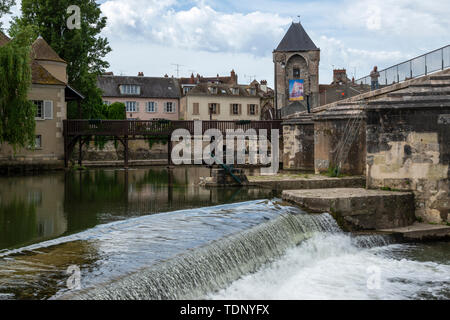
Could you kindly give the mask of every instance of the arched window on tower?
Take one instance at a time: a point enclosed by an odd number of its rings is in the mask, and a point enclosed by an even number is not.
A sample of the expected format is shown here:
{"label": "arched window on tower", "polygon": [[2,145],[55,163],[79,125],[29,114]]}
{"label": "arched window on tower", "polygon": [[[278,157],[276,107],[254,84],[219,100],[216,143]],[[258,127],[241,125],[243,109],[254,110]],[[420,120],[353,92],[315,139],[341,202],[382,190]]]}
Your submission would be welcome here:
{"label": "arched window on tower", "polygon": [[296,78],[300,78],[300,69],[298,68],[294,68],[293,71],[293,77]]}

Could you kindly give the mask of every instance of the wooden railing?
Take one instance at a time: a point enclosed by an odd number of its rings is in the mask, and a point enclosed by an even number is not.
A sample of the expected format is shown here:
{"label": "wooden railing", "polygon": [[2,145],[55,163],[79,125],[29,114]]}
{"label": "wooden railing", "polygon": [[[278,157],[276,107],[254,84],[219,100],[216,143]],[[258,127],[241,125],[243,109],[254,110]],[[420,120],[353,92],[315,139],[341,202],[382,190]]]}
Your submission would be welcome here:
{"label": "wooden railing", "polygon": [[[177,129],[187,129],[192,136],[194,133],[194,121],[185,121],[155,120],[148,121],[134,120],[64,120],[64,134],[67,136],[85,136],[89,135],[108,136],[165,136],[170,135]],[[273,120],[269,121],[202,121],[202,135],[209,129],[219,129],[225,135],[227,129],[234,130],[241,129],[245,131],[249,129],[255,129],[258,134],[260,129],[266,129],[270,135],[270,129],[277,129],[282,130],[281,120]]]}

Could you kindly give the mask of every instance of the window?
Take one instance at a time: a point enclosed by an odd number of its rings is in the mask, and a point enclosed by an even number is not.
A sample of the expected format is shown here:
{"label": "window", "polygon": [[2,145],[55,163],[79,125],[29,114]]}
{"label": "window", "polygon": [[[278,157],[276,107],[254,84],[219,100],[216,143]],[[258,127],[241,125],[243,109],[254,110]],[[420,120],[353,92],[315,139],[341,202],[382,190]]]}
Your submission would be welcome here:
{"label": "window", "polygon": [[173,102],[166,102],[165,105],[165,112],[168,113],[174,113],[175,111],[175,107]]}
{"label": "window", "polygon": [[42,136],[40,135],[36,135],[35,140],[35,148],[38,149],[42,148]]}
{"label": "window", "polygon": [[137,107],[137,102],[133,101],[127,101],[126,104],[126,111],[129,112],[138,112]]}
{"label": "window", "polygon": [[41,120],[48,119],[53,119],[53,101],[45,101],[35,100],[37,101],[32,101],[36,106],[37,107],[35,119]]}
{"label": "window", "polygon": [[104,101],[103,103],[108,106],[110,106],[112,104],[111,101]]}
{"label": "window", "polygon": [[249,107],[249,115],[256,115],[257,111],[255,110],[257,109],[255,104],[250,104]]}
{"label": "window", "polygon": [[147,105],[147,112],[152,113],[153,113],[157,112],[156,107],[156,102],[148,102]]}
{"label": "window", "polygon": [[239,93],[239,88],[232,88],[232,92],[234,95],[238,95]]}
{"label": "window", "polygon": [[294,68],[293,71],[293,77],[296,78],[300,78],[300,69],[298,68]]}
{"label": "window", "polygon": [[189,87],[184,87],[183,89],[183,93],[186,94],[192,89]]}
{"label": "window", "polygon": [[238,115],[239,113],[239,104],[232,104],[232,114],[234,115]]}
{"label": "window", "polygon": [[199,103],[194,103],[193,106],[193,115],[199,115]]}
{"label": "window", "polygon": [[35,118],[38,119],[44,119],[44,118],[43,101],[34,101],[32,102],[36,105],[37,111],[36,109],[36,114]]}
{"label": "window", "polygon": [[209,90],[211,94],[217,94],[217,87],[209,87]]}
{"label": "window", "polygon": [[140,93],[140,86],[134,85],[121,85],[120,88],[121,94],[125,95],[139,95]]}
{"label": "window", "polygon": [[249,92],[250,92],[251,95],[255,95],[256,93],[256,89],[254,88],[250,88]]}
{"label": "window", "polygon": [[211,103],[209,106],[209,112],[211,112],[211,114],[217,114],[217,104],[215,103]]}

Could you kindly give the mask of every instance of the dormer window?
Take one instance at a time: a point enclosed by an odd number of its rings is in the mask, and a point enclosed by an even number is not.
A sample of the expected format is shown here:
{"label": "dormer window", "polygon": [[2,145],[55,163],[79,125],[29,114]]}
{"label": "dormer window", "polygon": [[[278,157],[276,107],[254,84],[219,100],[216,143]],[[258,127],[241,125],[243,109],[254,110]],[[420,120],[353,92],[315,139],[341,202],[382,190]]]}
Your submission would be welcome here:
{"label": "dormer window", "polygon": [[249,91],[250,94],[252,95],[256,95],[256,89],[254,88],[250,88]]}
{"label": "dormer window", "polygon": [[211,94],[217,94],[217,87],[209,87],[209,90]]}
{"label": "dormer window", "polygon": [[239,88],[232,88],[232,92],[234,95],[238,95],[239,93]]}
{"label": "dormer window", "polygon": [[185,94],[190,93],[188,92],[192,89],[189,87],[184,87],[183,90],[184,95]]}
{"label": "dormer window", "polygon": [[140,93],[140,86],[134,85],[121,85],[120,87],[120,91],[122,95],[139,95]]}

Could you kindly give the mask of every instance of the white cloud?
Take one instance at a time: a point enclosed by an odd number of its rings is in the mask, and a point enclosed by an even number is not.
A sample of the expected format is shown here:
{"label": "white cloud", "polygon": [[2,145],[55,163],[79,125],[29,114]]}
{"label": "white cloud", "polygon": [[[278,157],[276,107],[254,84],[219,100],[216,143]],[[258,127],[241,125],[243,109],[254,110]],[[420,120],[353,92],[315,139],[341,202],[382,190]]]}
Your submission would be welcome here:
{"label": "white cloud", "polygon": [[321,36],[317,43],[321,49],[321,60],[320,64],[321,74],[321,83],[327,83],[332,81],[332,68],[346,68],[349,77],[355,76],[357,78],[366,76],[375,65],[386,67],[410,58],[412,57],[397,50],[392,51],[384,50],[367,50],[348,47],[340,40],[331,37]]}
{"label": "white cloud", "polygon": [[280,40],[291,20],[272,13],[265,13],[257,11],[245,14],[241,13],[225,13],[217,11],[201,2],[187,10],[175,11],[173,6],[176,2],[172,0],[157,1],[131,0],[126,2],[119,0],[108,0],[100,6],[104,15],[108,17],[108,24],[104,34],[111,36],[117,36],[125,39],[131,37],[138,38],[142,41],[149,41],[169,47],[174,47],[215,52],[232,52],[236,53],[245,52],[260,56],[269,54]]}
{"label": "white cloud", "polygon": [[448,18],[450,11],[450,1],[446,0],[435,0],[431,1],[421,0],[366,0],[354,1],[346,0],[338,16],[340,22],[348,27],[352,27],[356,30],[359,28],[364,28],[370,31],[377,31],[384,35],[402,35],[414,37],[415,36],[432,36],[438,34],[448,34],[450,26],[450,19]]}

